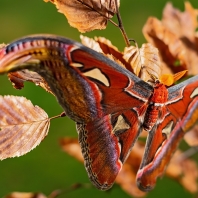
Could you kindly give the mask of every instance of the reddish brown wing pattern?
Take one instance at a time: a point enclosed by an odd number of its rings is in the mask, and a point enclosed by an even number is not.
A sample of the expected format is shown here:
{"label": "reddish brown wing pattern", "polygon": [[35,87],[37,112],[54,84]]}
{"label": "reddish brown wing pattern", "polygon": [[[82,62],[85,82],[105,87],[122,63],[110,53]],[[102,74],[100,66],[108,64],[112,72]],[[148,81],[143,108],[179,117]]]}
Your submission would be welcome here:
{"label": "reddish brown wing pattern", "polygon": [[91,180],[99,189],[105,190],[111,187],[115,179],[137,138],[142,129],[142,120],[137,120],[137,113],[132,108],[138,106],[142,106],[149,98],[153,91],[152,87],[104,56],[71,40],[51,35],[39,35],[24,38],[13,42],[1,51],[0,68],[0,72],[13,71],[26,68],[39,73],[46,81],[55,95],[68,116],[76,122],[79,135],[79,140],[85,160],[85,165]]}
{"label": "reddish brown wing pattern", "polygon": [[164,108],[166,108],[167,113],[165,117],[161,122],[156,124],[150,132],[148,136],[142,163],[138,172],[137,177],[137,181],[139,188],[145,191],[151,190],[155,185],[158,177],[163,175],[164,171],[170,160],[174,152],[178,146],[181,140],[187,131],[194,125],[198,118],[198,75],[168,89],[169,97],[168,95],[168,100],[165,104]]}
{"label": "reddish brown wing pattern", "polygon": [[113,185],[114,181],[129,153],[137,138],[142,130],[142,123],[137,119],[137,115],[135,111],[129,109],[135,106],[141,106],[148,100],[148,96],[153,92],[148,92],[147,87],[140,92],[142,85],[142,81],[136,81],[136,79],[127,76],[128,72],[124,74],[124,70],[122,73],[116,71],[107,60],[102,61],[102,57],[98,60],[96,56],[88,53],[84,50],[74,48],[68,56],[70,61],[70,65],[79,68],[79,72],[87,76],[88,77],[87,81],[91,81],[96,84],[101,94],[100,102],[103,114],[90,122],[78,123],[77,127],[79,134],[79,140],[85,161],[85,166],[90,179],[96,187],[103,190],[107,190]]}
{"label": "reddish brown wing pattern", "polygon": [[142,125],[138,121],[136,113],[130,110],[118,114],[110,115],[110,114],[85,124],[77,123],[77,130],[79,134],[79,142],[81,146],[85,162],[85,166],[88,173],[90,179],[96,187],[102,190],[106,190],[110,188],[113,184],[117,175],[121,169],[122,165],[128,156],[135,142],[139,135],[142,130]]}

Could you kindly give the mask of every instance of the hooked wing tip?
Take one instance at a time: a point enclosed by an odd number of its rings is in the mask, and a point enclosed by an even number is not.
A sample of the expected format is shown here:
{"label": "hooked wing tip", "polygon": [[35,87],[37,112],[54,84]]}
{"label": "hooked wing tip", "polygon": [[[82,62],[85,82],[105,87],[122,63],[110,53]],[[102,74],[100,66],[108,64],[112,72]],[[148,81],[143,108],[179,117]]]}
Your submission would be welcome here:
{"label": "hooked wing tip", "polygon": [[147,192],[151,191],[154,187],[155,186],[148,185],[150,184],[144,185],[141,181],[141,179],[139,179],[136,181],[137,183],[138,188],[142,191]]}
{"label": "hooked wing tip", "polygon": [[145,192],[149,192],[149,191],[153,190],[153,189],[155,186],[155,181],[154,183],[150,181],[152,181],[151,179],[149,182],[149,178],[147,178],[144,174],[144,169],[140,169],[137,174],[136,181],[137,185],[139,189]]}

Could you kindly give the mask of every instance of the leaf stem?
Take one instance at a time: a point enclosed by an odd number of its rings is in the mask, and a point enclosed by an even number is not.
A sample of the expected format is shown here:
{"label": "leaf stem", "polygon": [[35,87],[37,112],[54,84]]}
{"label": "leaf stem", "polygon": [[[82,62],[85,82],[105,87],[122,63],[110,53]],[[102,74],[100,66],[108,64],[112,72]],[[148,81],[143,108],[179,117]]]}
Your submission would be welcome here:
{"label": "leaf stem", "polygon": [[54,116],[48,119],[50,119],[50,120],[62,117],[65,117],[66,115],[65,111],[64,113],[63,111],[61,114]]}
{"label": "leaf stem", "polygon": [[116,13],[118,21],[119,25],[120,26],[118,26],[124,38],[125,42],[128,48],[130,45],[130,43],[128,37],[124,28],[120,13],[119,11],[118,4],[117,0],[115,0],[116,10],[117,8],[117,15]]}

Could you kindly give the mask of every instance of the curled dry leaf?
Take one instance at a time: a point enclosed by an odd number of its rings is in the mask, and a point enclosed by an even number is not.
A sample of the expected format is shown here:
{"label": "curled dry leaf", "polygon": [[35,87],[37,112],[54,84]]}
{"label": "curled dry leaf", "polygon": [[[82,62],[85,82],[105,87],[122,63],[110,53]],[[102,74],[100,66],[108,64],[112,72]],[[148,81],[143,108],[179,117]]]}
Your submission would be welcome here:
{"label": "curled dry leaf", "polygon": [[135,48],[134,46],[126,47],[124,51],[124,55],[123,58],[130,64],[132,68],[134,73],[143,80],[147,82],[152,81],[153,81],[153,77],[155,79],[159,79],[161,75],[162,69],[162,68],[158,54],[158,49],[154,47],[149,43],[146,43],[145,45],[144,43],[140,49],[136,46]]}
{"label": "curled dry leaf", "polygon": [[93,39],[82,35],[80,35],[81,43],[86,46],[100,53],[103,53],[103,51],[100,47],[99,43]]}
{"label": "curled dry leaf", "polygon": [[36,147],[45,137],[48,133],[50,122],[48,116],[44,110],[37,106],[33,106],[33,105],[30,101],[23,97],[7,96],[3,96],[5,97],[0,96],[0,155],[1,160],[12,157],[20,156],[25,154]]}
{"label": "curled dry leaf", "polygon": [[14,88],[18,89],[22,89],[24,86],[24,82],[27,81],[31,82],[38,86],[42,87],[44,89],[48,92],[54,95],[47,83],[38,73],[25,69],[24,70],[13,72],[8,73],[8,77],[9,79],[12,83],[14,87]]}
{"label": "curled dry leaf", "polygon": [[95,37],[95,41],[98,43],[104,54],[109,54],[114,56],[114,57],[122,62],[123,57],[123,53],[118,50],[118,48],[113,45],[110,40],[107,39],[103,37]]}
{"label": "curled dry leaf", "polygon": [[106,28],[108,19],[111,19],[117,12],[116,5],[116,1],[117,1],[119,7],[119,0],[109,0],[104,1],[98,0],[47,0],[43,0],[46,2],[50,1],[51,2],[56,5],[57,8],[59,12],[64,14],[66,17],[68,21],[71,26],[77,28],[81,33],[91,31],[97,29],[104,29]]}
{"label": "curled dry leaf", "polygon": [[189,2],[185,2],[185,11],[181,12],[177,9],[173,7],[171,3],[167,3],[164,9],[162,21],[160,21],[154,17],[150,17],[147,21],[143,29],[143,31],[145,38],[159,49],[159,53],[165,69],[164,70],[170,69],[169,71],[173,73],[179,72],[187,69],[189,75],[194,75],[198,74],[197,66],[198,62],[198,56],[197,52],[198,50],[198,46],[196,30],[198,26],[197,21],[198,11],[191,6]]}
{"label": "curled dry leaf", "polygon": [[47,198],[47,196],[43,195],[45,194],[39,193],[33,193],[29,192],[31,193],[16,192],[12,192],[11,194],[5,196],[4,198]]}
{"label": "curled dry leaf", "polygon": [[189,192],[194,193],[198,192],[198,182],[197,184],[198,176],[198,169],[197,165],[193,160],[189,159],[184,159],[180,156],[183,154],[179,151],[177,151],[174,155],[168,167],[167,168],[166,174],[171,177],[175,179],[180,182],[181,185],[189,191]]}

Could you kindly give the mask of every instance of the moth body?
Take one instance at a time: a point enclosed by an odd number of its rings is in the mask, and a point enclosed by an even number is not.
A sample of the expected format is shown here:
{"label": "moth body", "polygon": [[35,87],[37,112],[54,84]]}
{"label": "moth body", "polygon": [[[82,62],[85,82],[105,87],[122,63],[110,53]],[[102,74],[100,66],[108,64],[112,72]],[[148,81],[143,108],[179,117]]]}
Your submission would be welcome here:
{"label": "moth body", "polygon": [[166,111],[165,108],[165,103],[167,102],[168,98],[168,91],[165,85],[164,85],[160,83],[156,83],[153,94],[150,99],[149,102],[149,104],[146,111],[143,126],[146,131],[150,131],[154,126],[157,122],[157,121],[161,119],[164,114],[162,113]]}

